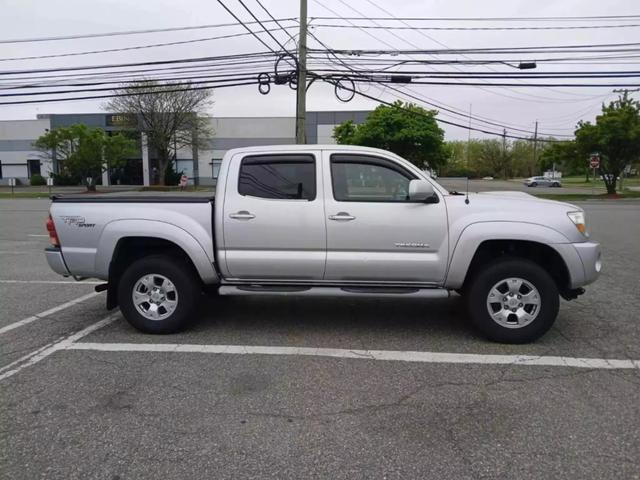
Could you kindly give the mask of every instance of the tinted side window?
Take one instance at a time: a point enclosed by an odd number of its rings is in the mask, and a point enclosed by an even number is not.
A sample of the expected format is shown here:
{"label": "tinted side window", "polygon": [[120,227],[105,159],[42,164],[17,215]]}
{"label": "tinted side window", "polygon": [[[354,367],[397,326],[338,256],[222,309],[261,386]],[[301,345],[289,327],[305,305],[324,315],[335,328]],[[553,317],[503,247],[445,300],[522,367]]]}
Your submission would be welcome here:
{"label": "tinted side window", "polygon": [[334,198],[338,201],[381,202],[404,202],[409,201],[409,181],[414,178],[412,174],[386,160],[373,157],[365,157],[350,155],[334,155],[331,161],[331,170]]}
{"label": "tinted side window", "polygon": [[315,160],[312,155],[263,155],[243,158],[240,168],[238,190],[241,195],[272,199],[293,199],[314,200],[316,196],[316,175]]}

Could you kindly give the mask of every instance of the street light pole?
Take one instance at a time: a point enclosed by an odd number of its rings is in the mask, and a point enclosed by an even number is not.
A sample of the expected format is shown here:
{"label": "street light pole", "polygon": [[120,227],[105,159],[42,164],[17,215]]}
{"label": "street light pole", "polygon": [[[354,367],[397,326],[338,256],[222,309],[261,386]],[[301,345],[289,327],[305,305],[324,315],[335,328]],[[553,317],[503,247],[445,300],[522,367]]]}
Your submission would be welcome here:
{"label": "street light pole", "polygon": [[537,160],[537,147],[538,127],[538,122],[536,119],[535,125],[535,129],[533,142],[533,158],[534,168],[536,168]]}
{"label": "street light pole", "polygon": [[300,0],[300,16],[299,23],[300,27],[299,32],[298,53],[297,89],[296,106],[296,144],[306,144],[306,89],[307,85],[306,78],[307,33],[307,0]]}

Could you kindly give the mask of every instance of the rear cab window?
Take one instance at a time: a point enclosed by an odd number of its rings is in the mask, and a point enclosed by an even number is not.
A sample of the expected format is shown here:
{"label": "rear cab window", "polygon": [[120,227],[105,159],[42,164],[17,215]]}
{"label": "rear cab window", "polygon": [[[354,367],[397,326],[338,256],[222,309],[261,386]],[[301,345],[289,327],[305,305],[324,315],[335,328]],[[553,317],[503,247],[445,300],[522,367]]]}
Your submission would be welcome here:
{"label": "rear cab window", "polygon": [[298,200],[314,201],[316,197],[316,160],[312,154],[277,154],[275,155],[254,155],[243,158],[240,166],[238,182],[238,191],[240,195],[267,199]]}

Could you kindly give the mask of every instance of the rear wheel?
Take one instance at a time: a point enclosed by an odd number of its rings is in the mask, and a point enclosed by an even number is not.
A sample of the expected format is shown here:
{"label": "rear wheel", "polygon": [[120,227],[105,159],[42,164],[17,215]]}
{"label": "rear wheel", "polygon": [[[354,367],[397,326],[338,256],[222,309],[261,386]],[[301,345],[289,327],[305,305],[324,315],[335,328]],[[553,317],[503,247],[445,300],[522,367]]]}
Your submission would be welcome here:
{"label": "rear wheel", "polygon": [[468,304],[470,316],[475,326],[488,338],[494,341],[506,343],[527,343],[539,338],[551,328],[557,316],[559,308],[559,298],[558,289],[552,277],[542,268],[529,260],[512,258],[502,260],[484,269],[473,278],[468,293]]}
{"label": "rear wheel", "polygon": [[172,333],[183,329],[193,317],[201,291],[201,287],[195,273],[190,265],[180,258],[163,255],[153,255],[138,260],[129,266],[120,279],[118,289],[118,300],[121,311],[129,323],[137,329],[146,333],[161,334]]}
{"label": "rear wheel", "polygon": [[528,186],[532,187],[536,187],[537,186],[537,182],[533,182]]}

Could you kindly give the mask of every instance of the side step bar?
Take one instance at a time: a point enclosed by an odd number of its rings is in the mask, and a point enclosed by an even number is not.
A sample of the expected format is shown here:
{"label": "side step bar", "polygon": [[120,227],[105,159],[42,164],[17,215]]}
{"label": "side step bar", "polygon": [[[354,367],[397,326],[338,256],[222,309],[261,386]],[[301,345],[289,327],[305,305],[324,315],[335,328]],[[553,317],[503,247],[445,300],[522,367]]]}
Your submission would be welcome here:
{"label": "side step bar", "polygon": [[218,294],[226,296],[256,296],[260,295],[281,296],[335,297],[362,297],[391,298],[427,298],[432,299],[449,297],[449,290],[440,288],[367,287],[328,287],[320,286],[316,287],[302,286],[273,286],[251,285],[242,286],[234,285],[224,285],[219,287]]}

